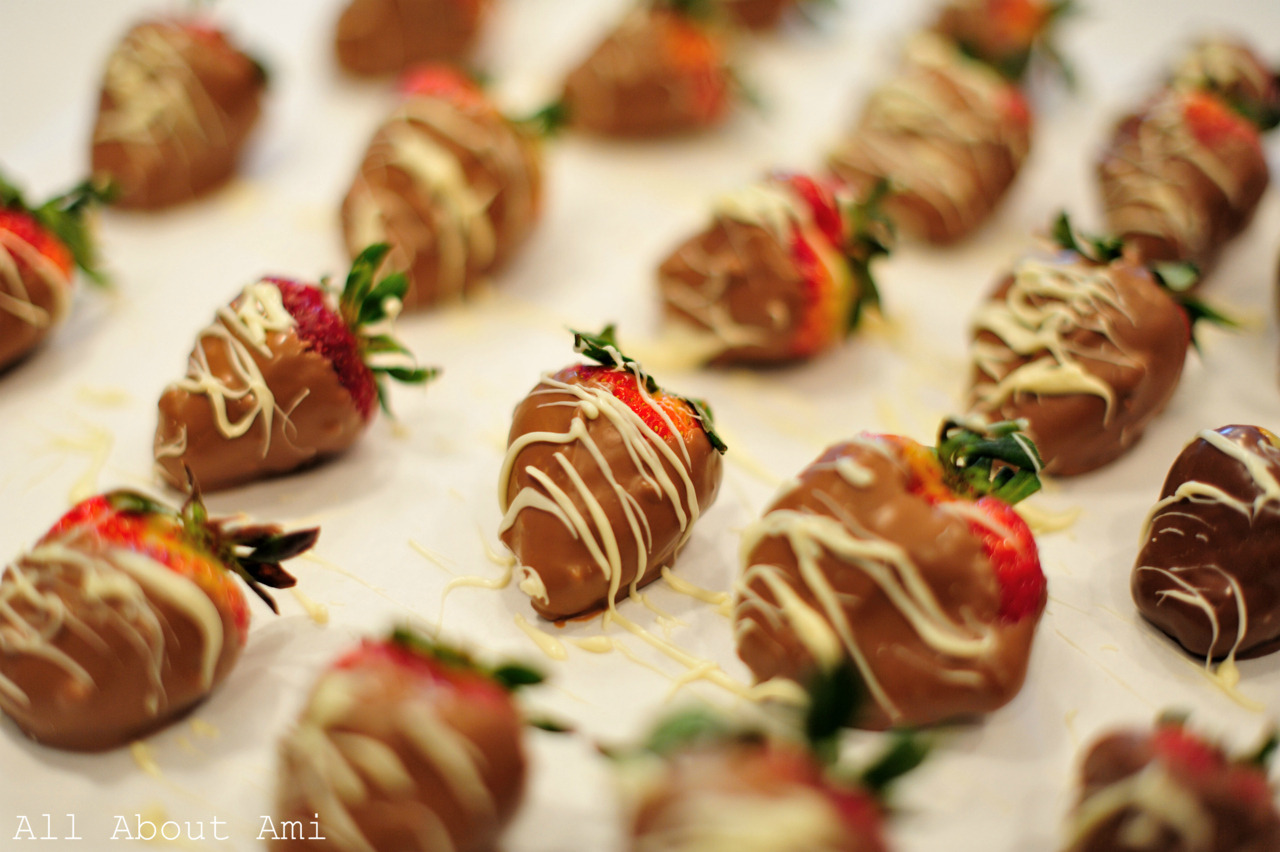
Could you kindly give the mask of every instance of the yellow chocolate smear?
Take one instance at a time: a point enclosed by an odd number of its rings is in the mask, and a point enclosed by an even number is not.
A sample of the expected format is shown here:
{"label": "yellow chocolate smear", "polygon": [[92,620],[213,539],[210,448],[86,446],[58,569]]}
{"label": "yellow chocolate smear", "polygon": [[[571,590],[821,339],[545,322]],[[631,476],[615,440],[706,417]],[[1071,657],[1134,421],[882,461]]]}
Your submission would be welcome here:
{"label": "yellow chocolate smear", "polygon": [[312,621],[319,625],[326,625],[329,621],[329,610],[328,606],[312,599],[296,587],[289,589],[294,597],[303,608]]}
{"label": "yellow chocolate smear", "polygon": [[163,778],[162,771],[154,756],[154,752],[148,744],[140,741],[135,741],[130,746],[130,753],[135,763],[141,771],[150,776],[157,778]]}
{"label": "yellow chocolate smear", "polygon": [[517,613],[514,617],[515,624],[538,646],[541,651],[551,659],[561,661],[568,659],[568,652],[563,642],[541,630],[529,621],[521,614]]}

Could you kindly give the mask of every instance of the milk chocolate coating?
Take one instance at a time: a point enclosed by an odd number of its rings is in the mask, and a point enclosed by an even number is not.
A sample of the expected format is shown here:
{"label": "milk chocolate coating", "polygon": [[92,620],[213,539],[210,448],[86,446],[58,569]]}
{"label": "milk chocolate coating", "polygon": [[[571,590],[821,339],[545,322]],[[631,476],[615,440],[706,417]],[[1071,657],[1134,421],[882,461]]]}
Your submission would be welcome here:
{"label": "milk chocolate coating", "polygon": [[[375,132],[342,205],[342,226],[347,250],[353,259],[373,242],[388,242],[391,246],[383,271],[405,271],[410,285],[403,302],[406,309],[423,308],[462,295],[505,264],[531,233],[540,216],[542,201],[542,157],[540,141],[499,114],[491,105],[479,103],[463,106],[441,98],[415,97],[406,102]],[[439,168],[426,169],[410,153],[400,154],[396,145],[408,146],[407,138],[415,145],[434,149],[442,162],[456,168],[459,182],[440,177]]]}
{"label": "milk chocolate coating", "polygon": [[[522,797],[526,772],[521,718],[509,698],[496,687],[477,696],[440,682],[423,682],[389,663],[328,671],[316,682],[296,728],[281,741],[276,810],[280,820],[299,820],[310,835],[313,820],[317,821],[330,849],[372,849],[378,852],[491,852],[502,829],[510,822]],[[318,846],[313,840],[273,840],[272,849],[304,851]]]}
{"label": "milk chocolate coating", "polygon": [[[551,621],[599,610],[610,603],[610,580],[590,548],[611,538],[617,540],[619,570],[614,601],[624,598],[633,586],[645,586],[673,564],[699,514],[711,505],[717,495],[723,472],[720,456],[701,429],[695,429],[685,440],[689,456],[687,466],[676,436],[665,440],[677,459],[650,450],[650,442],[623,433],[610,417],[600,414],[553,378],[543,380],[516,407],[508,439],[510,476],[499,485],[507,511],[500,537],[526,571],[532,570],[543,588],[531,594],[534,610]],[[521,507],[517,501],[523,493],[553,503],[552,491],[564,492],[570,508],[588,520],[590,543],[554,512],[537,505]],[[525,435],[567,436],[572,428],[581,428],[586,435],[569,441],[532,440],[510,459],[511,447]],[[628,520],[628,511],[639,512],[641,529],[634,528]],[[674,484],[674,496],[658,486],[662,476]],[[639,464],[636,453],[656,460],[652,466]],[[605,521],[598,525],[593,511],[597,506]],[[540,480],[544,477],[552,483],[551,489]]]}
{"label": "milk chocolate coating", "polygon": [[776,28],[784,15],[792,8],[798,5],[801,0],[726,0],[722,4],[723,9],[731,21],[752,30],[764,30]]}
{"label": "milk chocolate coating", "polygon": [[[1186,314],[1143,265],[1123,257],[1104,267],[1068,251],[1055,257],[1027,259],[998,285],[975,324],[969,403],[972,411],[994,420],[1027,419],[1027,432],[1041,453],[1048,474],[1079,475],[1099,468],[1122,456],[1141,438],[1150,422],[1164,409],[1180,381],[1191,331]],[[981,317],[991,315],[1010,317],[1026,302],[1044,312],[1044,322],[1024,321],[1017,324],[1024,335],[1051,339],[1063,362],[1042,342],[1027,352],[1018,352]],[[1084,389],[1078,380],[1065,387],[1021,385],[1011,375],[1027,366],[1080,371],[1086,380],[1100,382],[1111,396],[1110,407],[1101,393]],[[1010,297],[1018,280],[1025,282],[1017,287],[1022,296]],[[1104,287],[1098,296],[1089,295],[1095,285]],[[1050,287],[1039,291],[1035,281],[1042,280]]]}
{"label": "milk chocolate coating", "polygon": [[[1106,735],[1090,748],[1081,767],[1079,802],[1068,824],[1070,838],[1063,852],[1259,852],[1270,852],[1280,847],[1280,819],[1267,791],[1264,771],[1258,770],[1254,789],[1262,795],[1247,795],[1234,776],[1221,769],[1206,768],[1199,773],[1161,758],[1153,747],[1151,733],[1120,731]],[[1155,779],[1160,778],[1159,790],[1143,797],[1140,780],[1147,779],[1147,789],[1156,790]],[[1102,810],[1086,822],[1081,818],[1085,811],[1101,805]],[[1201,842],[1195,842],[1187,830],[1202,834]],[[1178,792],[1176,806],[1170,800],[1172,791]]]}
{"label": "milk chocolate coating", "polygon": [[1189,651],[1202,658],[1245,657],[1274,652],[1280,644],[1280,535],[1280,448],[1258,426],[1231,425],[1202,434],[1185,447],[1169,470],[1158,502],[1148,522],[1132,576],[1132,594],[1141,614]]}
{"label": "milk chocolate coating", "polygon": [[925,37],[913,43],[909,61],[894,80],[872,92],[855,127],[828,157],[828,167],[863,198],[879,180],[889,179],[892,189],[884,204],[885,211],[903,232],[930,243],[947,244],[965,238],[989,218],[1015,179],[1028,152],[1031,140],[1031,120],[1025,101],[1015,88],[987,66],[967,58],[941,38]]}
{"label": "milk chocolate coating", "polygon": [[[221,636],[206,636],[195,609],[183,605],[184,599],[152,585],[119,565],[112,546],[83,531],[41,544],[16,560],[0,579],[0,706],[27,736],[51,746],[78,751],[98,751],[121,746],[166,725],[192,709],[225,679],[238,657],[244,640],[228,608],[219,608]],[[194,582],[174,574],[174,581],[190,587],[188,595],[205,596]],[[206,679],[204,656],[211,649],[215,660],[210,677]],[[154,570],[173,573],[157,563]]]}
{"label": "milk chocolate coating", "polygon": [[259,66],[217,36],[196,37],[175,22],[162,20],[135,25],[108,61],[92,142],[92,168],[95,175],[109,177],[118,191],[113,203],[126,208],[155,209],[166,207],[203,195],[227,181],[234,172],[246,142],[258,118],[266,80]]}
{"label": "milk chocolate coating", "polygon": [[[690,74],[678,56],[671,55],[672,46],[688,40],[687,27],[696,26],[677,13],[661,10],[637,9],[625,17],[567,76],[561,96],[571,127],[605,136],[628,137],[652,137],[698,130],[720,123],[727,116],[729,68],[722,56],[704,73]],[[718,44],[718,36],[710,34],[711,39]]]}
{"label": "milk chocolate coating", "polygon": [[[658,276],[664,311],[668,319],[720,337],[725,345],[709,362],[715,364],[782,362],[796,358],[795,343],[807,302],[803,278],[788,249],[762,226],[718,216],[709,228],[680,245],[659,267]],[[733,336],[716,327],[718,318],[750,338],[751,342],[732,346]]]}
{"label": "milk chocolate coating", "polygon": [[[935,507],[908,492],[911,476],[899,459],[891,460],[870,436],[830,447],[780,495],[744,536],[744,573],[737,586],[735,624],[738,654],[759,681],[781,676],[805,685],[816,671],[824,648],[833,648],[846,658],[853,656],[843,637],[850,637],[858,655],[853,660],[868,687],[868,697],[851,722],[868,729],[930,724],[993,711],[1011,701],[1023,684],[1043,600],[1034,615],[1009,624],[1000,619],[1001,592],[988,558],[966,515]],[[884,559],[885,544],[902,549],[908,573],[927,589],[941,617],[910,616],[900,602],[914,597],[912,580]],[[875,576],[883,571],[896,578],[897,601]],[[813,527],[838,528],[839,552]],[[938,629],[959,639],[949,647],[929,642]],[[780,582],[790,588],[796,600],[782,598],[775,587]],[[848,473],[850,465],[863,472],[862,478]],[[920,629],[926,624],[935,629],[930,635]]]}
{"label": "milk chocolate coating", "polygon": [[[222,327],[220,332],[203,331],[189,360],[187,381],[168,385],[159,402],[159,419],[154,444],[158,472],[172,487],[187,489],[186,467],[203,491],[215,491],[306,466],[348,448],[362,432],[366,424],[330,362],[297,335],[294,329],[267,332],[267,353],[262,352],[219,316],[212,328]],[[218,405],[225,405],[226,418],[231,424],[250,416],[254,423],[239,437],[228,433],[219,422]],[[270,399],[254,388],[239,363],[247,357],[260,372]],[[227,389],[222,394],[210,394],[202,375]]]}
{"label": "milk chocolate coating", "polygon": [[[706,849],[742,848],[766,852],[886,852],[887,848],[881,829],[878,810],[869,793],[826,783],[814,758],[796,747],[754,741],[730,742],[690,746],[664,757],[661,771],[654,771],[632,807],[629,852],[695,852]],[[625,774],[630,767],[624,762],[619,768]]]}
{"label": "milk chocolate coating", "polygon": [[1246,229],[1269,182],[1269,169],[1256,131],[1242,120],[1234,133],[1220,133],[1220,141],[1210,146],[1196,136],[1185,117],[1188,93],[1170,90],[1159,93],[1140,110],[1119,121],[1096,166],[1108,230],[1140,249],[1144,259],[1192,261],[1204,276],[1212,269],[1226,243]]}
{"label": "milk chocolate coating", "polygon": [[349,73],[368,76],[389,75],[404,71],[414,64],[433,61],[462,62],[472,53],[489,12],[491,0],[353,0],[343,10],[337,24],[335,36],[335,50],[338,63]]}
{"label": "milk chocolate coating", "polygon": [[7,256],[6,270],[0,271],[0,371],[14,364],[40,344],[65,317],[71,300],[72,280],[23,240],[0,235],[0,256]]}

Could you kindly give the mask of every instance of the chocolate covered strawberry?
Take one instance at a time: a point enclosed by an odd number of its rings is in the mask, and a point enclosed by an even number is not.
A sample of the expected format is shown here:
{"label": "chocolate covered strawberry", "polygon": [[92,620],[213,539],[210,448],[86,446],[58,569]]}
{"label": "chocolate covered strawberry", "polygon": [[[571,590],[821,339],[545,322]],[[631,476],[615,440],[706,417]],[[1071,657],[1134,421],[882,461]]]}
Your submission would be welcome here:
{"label": "chocolate covered strawberry", "polygon": [[542,175],[541,133],[531,123],[508,120],[474,81],[447,65],[418,66],[403,76],[401,88],[405,99],[374,133],[342,205],[343,235],[352,258],[373,242],[386,242],[392,247],[383,267],[389,271],[404,271],[409,282],[403,301],[407,309],[426,307],[462,297],[502,267],[531,233],[542,212]]}
{"label": "chocolate covered strawberry", "polygon": [[1061,62],[1049,39],[1058,20],[1074,8],[1073,0],[946,0],[942,5],[932,28],[954,43],[966,54],[994,68],[1007,78],[1016,81],[1022,79],[1032,58],[1038,53],[1053,61]]}
{"label": "chocolate covered strawberry", "polygon": [[159,420],[153,448],[159,474],[174,487],[185,487],[188,469],[206,490],[219,489],[306,466],[346,449],[367,427],[379,402],[386,408],[383,378],[418,384],[435,376],[435,370],[418,368],[403,346],[387,333],[407,284],[401,274],[374,281],[374,272],[387,252],[386,245],[373,245],[357,258],[340,294],[325,281],[318,286],[280,278],[265,278],[246,287],[230,305],[219,309],[214,322],[199,334],[185,377],[167,387],[159,402]]}
{"label": "chocolate covered strawberry", "polygon": [[968,56],[949,41],[935,34],[921,34],[910,43],[904,67],[894,78],[871,93],[857,121],[828,157],[828,167],[861,196],[879,182],[888,181],[892,189],[885,203],[885,211],[897,226],[913,237],[940,244],[951,243],[970,234],[988,219],[1015,179],[1031,146],[1032,114],[1023,93],[993,68]]}
{"label": "chocolate covered strawberry", "polygon": [[1153,730],[1122,730],[1109,733],[1091,745],[1081,764],[1079,799],[1068,821],[1065,852],[1130,852],[1141,848],[1174,852],[1266,852],[1280,848],[1280,820],[1267,770],[1276,744],[1273,736],[1253,754],[1231,755],[1220,745],[1191,730],[1176,716],[1160,719]]}
{"label": "chocolate covered strawberry", "polygon": [[877,208],[882,186],[860,202],[844,187],[800,174],[775,173],[763,181],[719,199],[710,226],[678,247],[659,267],[659,283],[666,319],[696,346],[700,356],[716,364],[777,362],[807,358],[840,344],[856,326],[865,307],[878,305],[878,295],[869,271],[871,260],[887,252],[893,230]]}
{"label": "chocolate covered strawberry", "polygon": [[[705,711],[693,710],[671,716],[658,725],[641,748],[611,753],[623,785],[632,852],[693,852],[697,850],[747,848],[764,852],[886,852],[887,795],[892,784],[922,761],[928,750],[911,735],[898,736],[873,761],[859,769],[836,763],[826,747],[780,730],[772,735],[756,728],[743,727]],[[808,723],[827,708],[813,708]]]}
{"label": "chocolate covered strawberry", "polygon": [[704,405],[665,391],[633,360],[619,352],[611,325],[598,336],[575,335],[575,350],[596,363],[580,363],[546,376],[515,408],[499,485],[502,540],[519,561],[520,588],[531,597],[535,610],[547,619],[561,619],[609,607],[633,590],[657,578],[663,568],[672,565],[700,516],[714,501],[722,478],[721,453],[726,449],[712,429],[711,415]]}
{"label": "chocolate covered strawberry", "polygon": [[164,726],[207,697],[229,674],[247,640],[250,616],[241,581],[275,608],[260,586],[287,587],[295,583],[279,563],[310,548],[319,533],[315,529],[284,533],[277,527],[209,519],[197,492],[177,511],[135,491],[113,491],[78,503],[0,576],[0,706],[28,736],[49,745],[76,750],[100,750],[118,746]]}
{"label": "chocolate covered strawberry", "polygon": [[1024,258],[1002,279],[974,317],[969,400],[971,411],[992,419],[1024,419],[1050,474],[1073,475],[1089,472],[1119,458],[1141,438],[1150,422],[1163,410],[1178,386],[1191,337],[1191,316],[1202,311],[1183,291],[1195,280],[1193,271],[1181,265],[1146,266],[1131,243],[1109,238],[1078,238],[1063,215],[1053,230],[1060,252]]}
{"label": "chocolate covered strawberry", "polygon": [[734,24],[753,30],[766,30],[775,28],[791,10],[804,4],[806,0],[717,0],[720,11]]}
{"label": "chocolate covered strawberry", "polygon": [[438,61],[461,62],[467,59],[475,47],[492,7],[492,0],[351,0],[341,13],[336,26],[335,47],[337,61],[346,71],[360,75],[386,75],[398,73],[417,63]]}
{"label": "chocolate covered strawberry", "polygon": [[1262,131],[1273,129],[1280,123],[1280,77],[1244,40],[1220,35],[1211,35],[1197,40],[1175,63],[1169,79],[1170,88],[1181,90],[1201,90],[1215,94]]}
{"label": "chocolate covered strawberry", "polygon": [[107,61],[93,134],[91,156],[94,175],[111,181],[119,191],[114,201],[122,207],[151,209],[167,207],[207,193],[225,183],[235,171],[260,112],[267,79],[261,65],[238,49],[218,26],[200,17],[167,17],[139,23],[126,34]]}
{"label": "chocolate covered strawberry", "polygon": [[1269,182],[1269,171],[1257,127],[1214,92],[1197,89],[1166,89],[1149,100],[1139,111],[1120,120],[1096,167],[1109,230],[1139,249],[1142,257],[1154,261],[1168,260],[1189,261],[1207,276],[1227,243],[1247,227]]}
{"label": "chocolate covered strawberry", "polygon": [[35,207],[31,207],[18,189],[0,177],[0,370],[8,367],[40,344],[69,311],[73,292],[74,274],[77,267],[95,281],[105,281],[95,265],[95,249],[86,217],[92,206],[105,200],[110,193],[88,181]]}
{"label": "chocolate covered strawberry", "polygon": [[1189,651],[1207,661],[1260,655],[1280,649],[1280,573],[1274,569],[1280,559],[1280,438],[1258,426],[1232,425],[1200,432],[1183,449],[1170,468],[1157,501],[1148,515],[1131,578],[1132,597],[1143,616]]}
{"label": "chocolate covered strawberry", "polygon": [[[539,682],[542,676],[522,666],[481,667],[464,654],[401,628],[384,640],[367,640],[332,664],[316,682],[295,726],[281,741],[277,793],[278,820],[317,824],[329,847],[370,852],[490,852],[517,809],[525,785],[524,722],[511,694],[516,688]],[[298,834],[276,840],[272,848],[306,850],[314,843]]]}
{"label": "chocolate covered strawberry", "polygon": [[571,127],[607,136],[648,137],[702,130],[719,124],[728,116],[734,88],[725,35],[712,23],[714,9],[709,0],[643,0],[566,77],[561,100]]}
{"label": "chocolate covered strawberry", "polygon": [[1037,490],[1039,462],[1033,446],[1009,423],[987,427],[946,422],[942,426],[936,450],[901,436],[865,433],[829,448],[799,475],[742,534],[743,571],[736,584],[735,631],[738,653],[760,682],[780,676],[806,685],[815,675],[852,664],[865,684],[870,700],[853,711],[852,724],[868,728],[928,724],[995,710],[1013,699],[1023,684],[1035,630],[1046,601],[1046,585],[1031,532],[1009,505]]}

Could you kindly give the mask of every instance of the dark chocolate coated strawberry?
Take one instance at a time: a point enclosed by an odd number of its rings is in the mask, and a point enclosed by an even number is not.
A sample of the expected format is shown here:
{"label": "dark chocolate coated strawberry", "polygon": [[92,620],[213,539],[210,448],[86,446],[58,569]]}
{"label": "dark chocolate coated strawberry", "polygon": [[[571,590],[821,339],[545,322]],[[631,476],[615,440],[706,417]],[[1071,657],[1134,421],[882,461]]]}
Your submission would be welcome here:
{"label": "dark chocolate coated strawberry", "polygon": [[1167,852],[1267,852],[1280,848],[1280,822],[1266,768],[1275,745],[1274,736],[1253,755],[1232,756],[1220,745],[1189,729],[1181,718],[1162,718],[1152,730],[1121,730],[1108,733],[1090,746],[1081,766],[1079,800],[1068,821],[1065,852],[1132,852],[1139,849]]}
{"label": "dark chocolate coated strawberry", "polygon": [[1234,425],[1199,432],[1172,464],[1160,494],[1145,523],[1140,550],[1132,574],[1132,594],[1141,614],[1191,653],[1207,660],[1261,655],[1280,649],[1280,574],[1274,569],[1280,557],[1280,442],[1272,432],[1256,426]]}
{"label": "dark chocolate coated strawberry", "polygon": [[247,640],[250,616],[241,580],[275,608],[259,585],[281,588],[295,584],[279,563],[312,547],[319,530],[284,533],[277,527],[209,519],[197,492],[177,511],[135,491],[114,491],[82,501],[70,510],[31,548],[10,564],[0,579],[0,706],[29,737],[59,748],[93,751],[119,746],[162,727],[207,697],[228,676]]}
{"label": "dark chocolate coated strawberry", "polygon": [[1034,448],[1012,423],[985,427],[943,423],[937,450],[896,435],[864,434],[828,449],[790,484],[742,535],[743,572],[736,584],[735,629],[738,653],[760,682],[780,676],[805,685],[817,674],[850,664],[855,667],[871,699],[852,711],[854,725],[870,728],[927,724],[988,712],[1007,704],[1021,689],[1037,624],[1048,595],[1033,536],[1009,504],[1038,489],[1039,462]]}
{"label": "dark chocolate coated strawberry", "polygon": [[426,382],[436,371],[417,367],[403,346],[387,333],[407,284],[401,274],[374,281],[374,272],[387,252],[386,245],[374,245],[357,258],[340,294],[325,281],[319,286],[270,276],[250,285],[200,333],[184,378],[167,387],[160,400],[154,451],[159,474],[174,487],[184,488],[189,470],[206,490],[219,489],[309,465],[349,447],[369,424],[379,401],[385,406],[383,377],[410,383]]}
{"label": "dark chocolate coated strawberry", "polygon": [[[512,694],[516,688],[539,682],[542,676],[520,665],[483,668],[463,653],[402,627],[383,640],[367,640],[333,663],[317,680],[295,726],[281,741],[276,810],[281,821],[298,820],[309,827],[314,819],[330,847],[378,852],[490,852],[518,808],[525,785],[524,722]],[[274,842],[273,850],[306,850],[315,845],[310,839],[295,837]]]}
{"label": "dark chocolate coated strawberry", "polygon": [[722,476],[720,453],[725,449],[712,429],[710,414],[704,405],[666,392],[637,364],[618,350],[611,326],[598,336],[576,335],[575,349],[597,363],[579,363],[544,377],[515,409],[499,485],[502,540],[519,561],[520,588],[530,596],[536,612],[549,619],[561,619],[609,607],[634,589],[657,578],[663,568],[671,565],[688,539],[699,516],[714,502]]}

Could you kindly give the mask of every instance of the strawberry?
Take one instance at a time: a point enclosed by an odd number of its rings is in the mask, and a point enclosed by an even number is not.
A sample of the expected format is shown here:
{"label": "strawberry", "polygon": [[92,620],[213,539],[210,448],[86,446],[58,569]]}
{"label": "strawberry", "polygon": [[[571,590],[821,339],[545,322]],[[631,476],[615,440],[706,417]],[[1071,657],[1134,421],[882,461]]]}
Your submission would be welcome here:
{"label": "strawberry", "polygon": [[1195,275],[1183,265],[1143,265],[1127,241],[1108,238],[1078,239],[1064,214],[1058,219],[1053,233],[1062,251],[1052,255],[1027,257],[999,282],[974,319],[969,403],[973,413],[992,419],[1025,419],[1027,432],[1040,449],[1048,473],[1072,476],[1089,472],[1120,458],[1137,442],[1177,389],[1191,339],[1191,315],[1214,315],[1174,288],[1191,286]]}
{"label": "strawberry", "polygon": [[935,244],[949,244],[967,237],[991,216],[1015,180],[1031,147],[1032,117],[1025,97],[1013,83],[936,33],[923,33],[911,41],[903,68],[892,79],[871,92],[856,123],[828,156],[828,166],[839,180],[851,186],[856,194],[865,194],[878,183],[887,181],[892,189],[884,203],[886,214],[902,232]]}
{"label": "strawberry", "polygon": [[1092,744],[1082,762],[1080,797],[1068,823],[1068,842],[1063,852],[1119,852],[1137,848],[1131,841],[1136,837],[1152,837],[1146,848],[1214,852],[1259,852],[1280,848],[1280,821],[1267,775],[1267,766],[1277,743],[1274,734],[1252,755],[1230,756],[1222,746],[1189,729],[1182,717],[1164,716],[1152,730],[1121,730],[1110,732]]}
{"label": "strawberry", "polygon": [[[465,654],[401,628],[383,640],[367,640],[332,664],[318,679],[296,725],[281,743],[277,790],[278,821],[301,820],[337,847],[385,852],[488,852],[513,816],[522,796],[526,772],[521,715],[511,696],[515,689],[541,681],[540,674],[520,665],[481,668]],[[312,844],[295,834],[273,848],[304,850]]]}
{"label": "strawberry", "polygon": [[598,335],[575,334],[575,349],[598,364],[578,364],[544,377],[515,409],[499,486],[502,512],[501,539],[520,562],[520,588],[531,596],[535,610],[548,619],[562,619],[611,606],[630,591],[657,578],[677,558],[700,514],[715,500],[722,475],[720,455],[726,448],[713,429],[710,411],[704,404],[665,392],[636,362],[619,352],[611,325]]}
{"label": "strawberry", "polygon": [[419,384],[437,375],[435,370],[415,367],[407,350],[387,333],[407,284],[402,274],[389,276],[374,284],[374,271],[387,253],[386,245],[374,245],[357,258],[340,294],[325,281],[318,286],[275,277],[265,278],[247,287],[199,336],[185,378],[168,386],[161,398],[154,450],[159,472],[173,487],[184,488],[188,468],[206,489],[220,489],[260,477],[294,470],[346,449],[369,424],[377,401],[387,408],[383,378]]}
{"label": "strawberry", "polygon": [[409,285],[404,297],[405,309],[424,308],[463,297],[490,279],[528,238],[540,218],[542,202],[542,138],[554,129],[556,108],[549,108],[527,120],[512,120],[503,115],[478,84],[459,71],[442,65],[419,65],[402,75],[403,102],[375,131],[342,204],[342,228],[347,249],[353,258],[373,242],[387,242],[391,247],[383,270],[405,272]]}
{"label": "strawberry", "polygon": [[811,357],[841,342],[856,326],[865,307],[878,305],[878,295],[868,267],[874,258],[887,252],[893,230],[878,208],[883,186],[858,203],[845,188],[801,174],[779,173],[721,200],[710,227],[680,245],[659,267],[659,283],[668,320],[692,331],[709,361],[716,364],[777,362]]}
{"label": "strawberry", "polygon": [[1073,0],[946,0],[935,22],[934,29],[951,40],[968,55],[989,65],[1010,80],[1018,81],[1022,79],[1032,58],[1039,53],[1057,63],[1067,77],[1070,73],[1049,41],[1052,29],[1059,19],[1074,10]]}
{"label": "strawberry", "polygon": [[137,24],[126,34],[107,61],[92,140],[92,168],[95,175],[112,182],[119,191],[114,203],[127,208],[160,209],[206,194],[226,183],[234,173],[248,139],[257,122],[266,85],[266,74],[261,64],[238,49],[221,29],[203,18],[161,18]]}
{"label": "strawberry", "polygon": [[743,572],[736,584],[735,621],[738,654],[761,682],[778,676],[804,683],[816,675],[846,665],[854,665],[872,700],[849,710],[852,724],[868,728],[928,724],[996,709],[1014,698],[1024,679],[1034,632],[1046,600],[1046,585],[1031,532],[1008,506],[1038,489],[1039,457],[1012,422],[986,426],[948,421],[942,426],[936,450],[902,436],[865,434],[829,448],[794,481],[742,535]]}
{"label": "strawberry", "polygon": [[0,370],[9,366],[36,347],[66,315],[71,303],[74,268],[78,267],[97,283],[105,283],[105,277],[95,266],[95,249],[86,217],[92,206],[108,199],[110,192],[87,181],[35,208],[29,206],[18,189],[0,176]]}
{"label": "strawberry", "polygon": [[164,726],[206,698],[228,676],[248,638],[249,614],[241,579],[275,610],[262,585],[285,589],[295,583],[279,563],[311,548],[319,532],[315,528],[285,534],[277,526],[249,525],[208,517],[197,491],[177,510],[139,493],[120,490],[89,498],[73,507],[32,548],[12,563],[0,579],[0,705],[29,737],[53,746],[79,751],[113,748]]}
{"label": "strawberry", "polygon": [[724,35],[709,22],[711,10],[707,0],[648,0],[629,14],[566,78],[561,102],[570,126],[601,135],[631,137],[668,135],[706,129],[722,123],[728,114],[734,88]]}
{"label": "strawberry", "polygon": [[757,32],[776,28],[789,11],[804,4],[808,0],[718,0],[720,8],[732,23]]}
{"label": "strawberry", "polygon": [[1271,497],[1280,478],[1280,439],[1264,428],[1245,424],[1202,430],[1183,448],[1168,471],[1158,499],[1148,514],[1130,580],[1133,599],[1142,616],[1208,665],[1214,660],[1263,655],[1280,649],[1280,577],[1274,569],[1280,550],[1280,508]]}
{"label": "strawberry", "polygon": [[733,848],[749,842],[750,848],[771,852],[806,850],[826,852],[887,852],[885,794],[889,785],[921,762],[926,752],[914,738],[902,735],[873,763],[856,775],[846,767],[831,764],[801,741],[748,728],[741,728],[705,711],[696,710],[674,715],[657,726],[641,748],[611,753],[628,794],[630,849],[638,852]]}
{"label": "strawberry", "polygon": [[1096,167],[1109,229],[1133,245],[1147,261],[1184,261],[1192,263],[1207,277],[1226,244],[1247,227],[1269,182],[1269,171],[1257,128],[1216,94],[1198,89],[1170,89],[1157,93],[1143,108],[1119,121]]}
{"label": "strawberry", "polygon": [[1204,90],[1217,96],[1261,130],[1270,130],[1280,124],[1280,78],[1244,41],[1218,36],[1209,36],[1198,41],[1176,62],[1169,81],[1170,87],[1183,90]]}
{"label": "strawberry", "polygon": [[350,0],[338,19],[335,36],[335,52],[338,63],[345,70],[355,75],[374,76],[397,74],[421,62],[442,62],[461,63],[469,57],[480,38],[493,4],[491,0]]}

